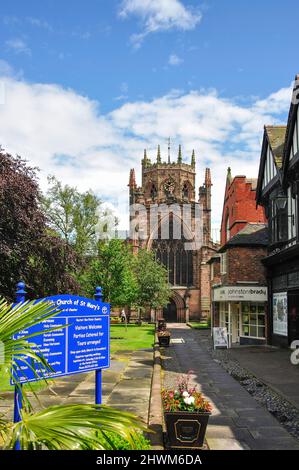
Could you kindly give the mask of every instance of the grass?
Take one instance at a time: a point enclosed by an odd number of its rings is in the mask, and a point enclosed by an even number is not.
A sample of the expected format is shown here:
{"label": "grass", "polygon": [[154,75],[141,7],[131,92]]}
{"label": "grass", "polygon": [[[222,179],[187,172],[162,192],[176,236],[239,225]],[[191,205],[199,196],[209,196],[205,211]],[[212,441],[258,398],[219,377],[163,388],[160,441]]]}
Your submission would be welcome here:
{"label": "grass", "polygon": [[192,322],[188,323],[188,326],[194,329],[209,329],[210,327],[208,323],[206,322]]}
{"label": "grass", "polygon": [[[8,372],[4,367],[0,368],[0,394],[4,392],[9,392],[14,390],[14,387],[10,385],[10,377]],[[31,391],[37,392],[43,390],[47,388],[47,384],[45,382],[39,381],[41,382],[33,382],[29,385],[24,385],[25,389],[29,390],[27,391],[33,390]]]}
{"label": "grass", "polygon": [[129,324],[127,327],[127,332],[124,324],[119,324],[115,325],[111,325],[110,336],[111,334],[111,355],[117,351],[133,351],[141,349],[147,349],[152,347],[154,342],[154,336],[155,326],[152,324],[145,324],[140,326],[133,324]]}

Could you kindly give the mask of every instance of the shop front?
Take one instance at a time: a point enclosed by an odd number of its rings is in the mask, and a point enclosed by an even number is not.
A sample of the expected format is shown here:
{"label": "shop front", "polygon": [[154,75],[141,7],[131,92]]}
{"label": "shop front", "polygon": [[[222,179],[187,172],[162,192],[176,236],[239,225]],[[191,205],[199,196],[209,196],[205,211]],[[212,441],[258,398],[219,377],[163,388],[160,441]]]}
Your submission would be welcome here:
{"label": "shop front", "polygon": [[[270,341],[272,345],[282,347],[288,348],[292,342],[299,339],[299,258],[298,254],[299,250],[298,246],[293,248],[275,256],[269,258],[265,260],[268,266],[269,282],[269,313]],[[290,251],[292,255],[288,261],[287,257]]]}
{"label": "shop front", "polygon": [[267,341],[267,286],[226,286],[222,287],[213,287],[213,302],[212,309],[213,313],[212,320],[214,326],[226,327],[228,332],[229,340],[229,346],[240,345],[254,345],[265,344]]}

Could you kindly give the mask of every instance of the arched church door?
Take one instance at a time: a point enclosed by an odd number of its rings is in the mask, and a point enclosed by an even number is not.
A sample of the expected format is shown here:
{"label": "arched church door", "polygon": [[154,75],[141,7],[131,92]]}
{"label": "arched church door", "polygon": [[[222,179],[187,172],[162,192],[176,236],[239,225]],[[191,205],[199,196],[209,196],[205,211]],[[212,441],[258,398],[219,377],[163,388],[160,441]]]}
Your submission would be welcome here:
{"label": "arched church door", "polygon": [[169,304],[163,309],[163,317],[166,321],[168,323],[174,323],[178,321],[177,318],[177,307],[174,301],[174,300],[171,299]]}

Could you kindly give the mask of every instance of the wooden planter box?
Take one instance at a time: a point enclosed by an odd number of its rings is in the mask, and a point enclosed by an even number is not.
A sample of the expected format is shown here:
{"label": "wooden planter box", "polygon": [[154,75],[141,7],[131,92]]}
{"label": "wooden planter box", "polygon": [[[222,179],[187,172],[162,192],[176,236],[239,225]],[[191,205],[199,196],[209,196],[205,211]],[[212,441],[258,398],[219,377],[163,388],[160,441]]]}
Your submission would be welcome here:
{"label": "wooden planter box", "polygon": [[168,335],[159,335],[158,333],[158,339],[160,348],[161,347],[169,347],[170,341],[170,336]]}
{"label": "wooden planter box", "polygon": [[208,412],[185,412],[178,411],[174,412],[164,412],[164,417],[167,435],[167,446],[171,449],[199,449],[203,447],[207,427],[210,415]]}

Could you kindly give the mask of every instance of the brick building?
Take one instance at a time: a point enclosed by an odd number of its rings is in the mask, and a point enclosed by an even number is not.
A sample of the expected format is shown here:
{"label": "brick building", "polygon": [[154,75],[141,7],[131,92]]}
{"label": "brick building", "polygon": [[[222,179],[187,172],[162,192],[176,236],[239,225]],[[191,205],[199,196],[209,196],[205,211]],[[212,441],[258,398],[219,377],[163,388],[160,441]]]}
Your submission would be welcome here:
{"label": "brick building", "polygon": [[266,218],[264,208],[256,205],[256,193],[257,179],[249,179],[244,176],[238,176],[232,177],[230,168],[228,168],[225,193],[221,227],[221,246],[232,237],[235,235],[250,222],[255,223],[266,223]]}
{"label": "brick building", "polygon": [[[207,318],[210,314],[210,266],[208,262],[211,256],[216,253],[219,246],[211,240],[211,192],[212,184],[210,170],[206,168],[204,184],[199,188],[198,199],[196,193],[196,166],[194,150],[189,164],[183,162],[181,146],[180,145],[177,161],[171,162],[169,150],[168,155],[168,161],[162,161],[159,145],[155,163],[149,159],[146,150],[142,162],[142,182],[140,187],[137,186],[134,168],[130,172],[129,188],[130,198],[130,204],[131,240],[136,251],[140,247],[155,251],[157,259],[167,268],[172,294],[167,307],[162,311],[152,312],[152,316],[158,317],[163,315],[167,322],[185,322]],[[132,230],[132,224],[138,226],[138,230]],[[135,218],[138,211],[138,219]]]}
{"label": "brick building", "polygon": [[266,308],[267,292],[265,270],[261,260],[266,255],[268,239],[268,235],[264,210],[256,205],[255,199],[256,195],[256,180],[248,179],[244,176],[231,177],[231,170],[228,169],[221,228],[221,247],[209,262],[211,266],[212,300],[212,323],[214,327],[226,327],[229,339],[229,345],[240,344],[258,344],[266,342],[267,334],[267,325]]}

